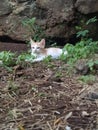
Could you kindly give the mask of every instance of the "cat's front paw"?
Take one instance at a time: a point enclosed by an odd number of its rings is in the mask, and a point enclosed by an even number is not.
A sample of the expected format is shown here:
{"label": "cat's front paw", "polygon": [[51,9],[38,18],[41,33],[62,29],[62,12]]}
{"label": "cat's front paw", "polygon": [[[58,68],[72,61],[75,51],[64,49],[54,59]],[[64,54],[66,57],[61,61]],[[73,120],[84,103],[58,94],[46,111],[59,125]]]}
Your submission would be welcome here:
{"label": "cat's front paw", "polygon": [[31,63],[35,60],[33,59],[25,59],[25,62],[29,62]]}
{"label": "cat's front paw", "polygon": [[42,60],[40,59],[34,59],[33,62],[40,62]]}

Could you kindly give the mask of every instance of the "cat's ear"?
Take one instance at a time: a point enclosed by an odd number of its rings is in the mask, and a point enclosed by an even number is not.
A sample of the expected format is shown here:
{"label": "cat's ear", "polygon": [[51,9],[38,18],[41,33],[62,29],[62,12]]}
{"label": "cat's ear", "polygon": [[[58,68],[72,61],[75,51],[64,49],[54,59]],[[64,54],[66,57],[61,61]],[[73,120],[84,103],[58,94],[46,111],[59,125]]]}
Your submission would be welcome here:
{"label": "cat's ear", "polygon": [[30,39],[30,44],[33,44],[34,42],[31,37]]}
{"label": "cat's ear", "polygon": [[40,42],[40,43],[44,49],[45,45],[45,39],[42,39]]}

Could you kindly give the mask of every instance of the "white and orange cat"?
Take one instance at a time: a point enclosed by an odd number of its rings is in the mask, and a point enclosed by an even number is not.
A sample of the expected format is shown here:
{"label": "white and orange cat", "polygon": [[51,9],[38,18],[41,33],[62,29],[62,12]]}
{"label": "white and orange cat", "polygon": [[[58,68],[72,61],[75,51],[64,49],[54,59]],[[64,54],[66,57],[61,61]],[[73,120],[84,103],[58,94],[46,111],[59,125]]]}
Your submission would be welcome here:
{"label": "white and orange cat", "polygon": [[[33,61],[34,62],[42,61],[44,59],[49,56],[51,56],[52,59],[56,59],[60,57],[60,56],[63,52],[63,50],[59,48],[45,48],[45,39],[43,39],[39,42],[34,42],[30,37],[31,50],[31,54],[36,57]],[[67,53],[67,51],[64,51],[64,55],[68,54]]]}

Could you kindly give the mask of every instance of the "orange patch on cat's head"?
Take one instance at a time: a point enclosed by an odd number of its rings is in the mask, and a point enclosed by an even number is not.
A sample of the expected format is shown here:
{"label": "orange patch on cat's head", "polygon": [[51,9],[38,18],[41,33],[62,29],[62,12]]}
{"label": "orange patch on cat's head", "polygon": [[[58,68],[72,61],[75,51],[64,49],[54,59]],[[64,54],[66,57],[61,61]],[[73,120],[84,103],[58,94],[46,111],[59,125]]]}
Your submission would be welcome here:
{"label": "orange patch on cat's head", "polygon": [[45,39],[43,39],[39,42],[37,42],[33,41],[30,37],[30,41],[31,47],[35,45],[39,46],[41,48],[45,48]]}

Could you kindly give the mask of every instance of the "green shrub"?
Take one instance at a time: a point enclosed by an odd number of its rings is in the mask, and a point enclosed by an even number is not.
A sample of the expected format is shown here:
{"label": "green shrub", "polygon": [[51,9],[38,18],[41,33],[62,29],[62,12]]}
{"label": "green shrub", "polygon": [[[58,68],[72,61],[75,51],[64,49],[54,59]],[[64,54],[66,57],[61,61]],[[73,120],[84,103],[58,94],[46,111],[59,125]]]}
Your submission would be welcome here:
{"label": "green shrub", "polygon": [[24,53],[20,54],[17,58],[16,64],[17,62],[17,64],[27,61],[32,62],[35,57],[32,55],[28,53]]}
{"label": "green shrub", "polygon": [[[60,58],[61,60],[65,60],[68,62],[66,63],[73,64],[79,59],[84,59],[92,56],[96,53],[98,53],[98,41],[93,41],[93,39],[88,37],[89,33],[89,30],[82,30],[82,28],[77,26],[76,28],[80,31],[77,32],[77,37],[80,37],[80,41],[74,45],[70,44],[66,44],[64,47],[64,50],[65,48],[68,52],[69,53],[65,56],[63,55],[62,54]],[[87,25],[96,21],[97,21],[96,17],[95,17],[91,19],[90,19],[86,22],[86,26]]]}
{"label": "green shrub", "polygon": [[9,52],[11,51],[3,51],[1,52],[0,53],[0,59],[5,66],[11,66],[15,65],[15,53]]}
{"label": "green shrub", "polygon": [[93,83],[96,79],[94,75],[87,75],[83,76],[80,76],[79,79],[80,80],[85,83],[90,84],[88,83]]}

